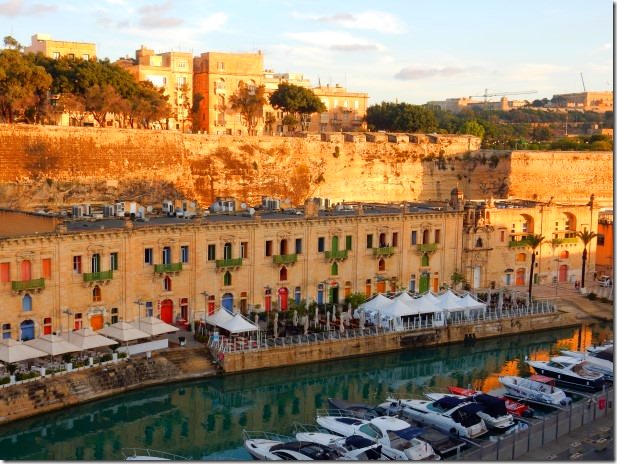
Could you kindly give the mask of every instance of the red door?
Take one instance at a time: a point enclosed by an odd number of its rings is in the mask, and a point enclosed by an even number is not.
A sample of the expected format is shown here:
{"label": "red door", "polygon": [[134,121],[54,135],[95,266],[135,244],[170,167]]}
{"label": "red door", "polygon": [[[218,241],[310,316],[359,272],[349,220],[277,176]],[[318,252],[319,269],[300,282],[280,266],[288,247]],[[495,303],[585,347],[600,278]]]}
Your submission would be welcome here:
{"label": "red door", "polygon": [[524,285],[525,285],[525,269],[523,268],[519,268],[516,272],[516,278],[515,285],[519,286]]}
{"label": "red door", "polygon": [[278,290],[279,297],[280,303],[280,310],[283,311],[287,311],[288,307],[288,293],[289,293],[287,288],[283,287]]}
{"label": "red door", "polygon": [[568,277],[568,265],[560,265],[559,272],[559,282],[566,282]]}
{"label": "red door", "polygon": [[167,323],[171,324],[173,320],[173,303],[171,300],[167,299],[161,303],[161,315],[160,319]]}

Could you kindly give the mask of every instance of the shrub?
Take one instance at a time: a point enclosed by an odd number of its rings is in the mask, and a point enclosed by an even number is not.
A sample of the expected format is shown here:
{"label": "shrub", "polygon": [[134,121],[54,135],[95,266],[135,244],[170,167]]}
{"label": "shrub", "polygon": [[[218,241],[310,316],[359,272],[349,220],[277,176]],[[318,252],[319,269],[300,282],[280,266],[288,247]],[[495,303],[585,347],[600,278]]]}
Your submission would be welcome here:
{"label": "shrub", "polygon": [[4,377],[1,377],[0,380],[0,385],[2,385],[10,383],[10,377],[8,376]]}
{"label": "shrub", "polygon": [[587,296],[588,299],[590,300],[594,300],[598,297],[597,296],[594,292],[590,292]]}

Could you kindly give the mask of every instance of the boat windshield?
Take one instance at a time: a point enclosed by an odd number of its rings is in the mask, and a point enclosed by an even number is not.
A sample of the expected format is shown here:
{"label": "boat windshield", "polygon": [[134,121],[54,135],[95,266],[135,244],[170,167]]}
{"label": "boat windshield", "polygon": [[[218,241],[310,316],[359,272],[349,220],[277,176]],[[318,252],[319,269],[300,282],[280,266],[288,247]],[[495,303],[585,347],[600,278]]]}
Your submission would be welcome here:
{"label": "boat windshield", "polygon": [[375,426],[373,424],[369,423],[361,426],[360,426],[358,430],[363,433],[373,438],[377,439],[381,439],[383,436],[382,432]]}

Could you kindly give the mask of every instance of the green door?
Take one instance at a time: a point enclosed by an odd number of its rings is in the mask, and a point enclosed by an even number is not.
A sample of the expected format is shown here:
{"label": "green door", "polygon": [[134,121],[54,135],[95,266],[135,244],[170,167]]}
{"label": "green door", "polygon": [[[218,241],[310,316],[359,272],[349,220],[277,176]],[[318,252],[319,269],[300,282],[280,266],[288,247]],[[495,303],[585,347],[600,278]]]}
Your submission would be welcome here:
{"label": "green door", "polygon": [[429,290],[429,274],[427,273],[422,273],[420,277],[419,288],[419,293],[423,293]]}

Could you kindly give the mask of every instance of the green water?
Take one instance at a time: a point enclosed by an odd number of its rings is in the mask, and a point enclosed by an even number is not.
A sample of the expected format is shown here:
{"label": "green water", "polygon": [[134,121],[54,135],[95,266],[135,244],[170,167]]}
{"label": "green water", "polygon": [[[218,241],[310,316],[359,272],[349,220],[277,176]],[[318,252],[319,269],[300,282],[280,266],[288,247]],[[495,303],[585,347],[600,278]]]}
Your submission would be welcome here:
{"label": "green water", "polygon": [[392,354],[312,364],[303,366],[219,377],[201,381],[161,386],[110,398],[0,427],[0,459],[18,460],[123,460],[122,448],[133,447],[156,449],[195,459],[225,460],[250,459],[242,447],[241,430],[263,430],[287,434],[291,432],[294,422],[307,424],[314,423],[315,409],[326,408],[328,396],[370,403],[382,402],[390,391],[404,397],[417,397],[427,390],[440,391],[449,385],[470,385],[487,390],[499,387],[498,375],[529,374],[524,357],[546,358],[561,348],[578,349],[612,336],[612,326],[596,325],[576,329],[564,329],[478,342],[472,347],[459,344],[435,348],[418,349]]}

